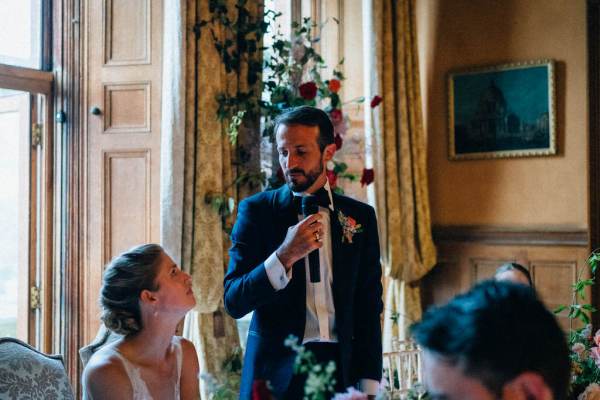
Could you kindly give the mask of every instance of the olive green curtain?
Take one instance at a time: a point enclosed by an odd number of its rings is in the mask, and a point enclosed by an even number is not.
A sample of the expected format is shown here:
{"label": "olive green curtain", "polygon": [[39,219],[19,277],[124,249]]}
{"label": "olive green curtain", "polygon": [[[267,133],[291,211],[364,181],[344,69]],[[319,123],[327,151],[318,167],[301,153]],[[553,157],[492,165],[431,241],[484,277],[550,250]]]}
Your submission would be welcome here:
{"label": "olive green curtain", "polygon": [[[218,105],[215,99],[218,94],[228,90],[248,90],[243,86],[243,80],[237,80],[226,73],[220,57],[215,48],[211,31],[207,27],[199,31],[193,27],[200,21],[210,19],[209,1],[187,0],[186,21],[186,112],[185,133],[182,256],[182,265],[191,271],[197,303],[196,309],[187,316],[183,334],[193,341],[198,351],[202,373],[220,374],[223,362],[240,345],[236,322],[225,313],[223,306],[223,277],[228,263],[227,252],[230,245],[228,235],[220,215],[206,200],[208,195],[219,193],[237,200],[239,195],[233,182],[237,174],[234,161],[236,150],[224,133],[228,121],[221,122],[216,118]],[[241,128],[238,145],[254,146],[254,138],[261,136],[257,128],[255,133],[247,124]],[[251,12],[262,17],[262,9],[258,3],[250,2],[246,6]],[[215,35],[225,35],[224,28],[212,27]],[[227,6],[234,13],[236,0],[227,0]],[[201,382],[202,398],[207,398],[203,382]],[[257,141],[255,153],[259,153]],[[259,52],[255,57],[263,57]]]}
{"label": "olive green curtain", "polygon": [[379,95],[384,99],[379,107],[371,109],[367,104],[366,122],[367,142],[371,161],[376,173],[374,191],[371,197],[376,205],[380,227],[383,265],[386,273],[384,327],[384,349],[390,349],[392,339],[404,339],[409,325],[422,316],[418,281],[436,264],[436,254],[431,235],[431,231],[426,164],[426,137],[423,129],[414,7],[416,0],[364,0],[363,9],[365,40],[365,85],[368,98]]}

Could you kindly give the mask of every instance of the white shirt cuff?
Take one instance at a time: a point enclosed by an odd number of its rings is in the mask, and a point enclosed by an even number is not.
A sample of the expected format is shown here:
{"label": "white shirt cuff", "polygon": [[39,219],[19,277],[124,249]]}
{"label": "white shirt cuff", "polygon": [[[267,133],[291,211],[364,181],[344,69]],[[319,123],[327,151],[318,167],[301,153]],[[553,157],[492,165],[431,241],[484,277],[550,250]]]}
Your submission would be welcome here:
{"label": "white shirt cuff", "polygon": [[379,382],[375,380],[371,379],[361,379],[360,382],[360,386],[361,390],[364,394],[371,395],[376,395],[378,391],[379,387]]}
{"label": "white shirt cuff", "polygon": [[292,277],[292,271],[291,267],[287,274],[283,265],[278,258],[275,251],[267,259],[264,263],[264,266],[269,280],[274,289],[278,291],[285,288],[291,279]]}

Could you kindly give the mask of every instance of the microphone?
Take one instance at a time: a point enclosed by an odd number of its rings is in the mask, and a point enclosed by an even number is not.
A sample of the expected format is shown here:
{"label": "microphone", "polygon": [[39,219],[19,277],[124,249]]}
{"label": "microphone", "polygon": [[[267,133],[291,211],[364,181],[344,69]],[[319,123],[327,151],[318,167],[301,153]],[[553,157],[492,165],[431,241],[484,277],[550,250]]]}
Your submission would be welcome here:
{"label": "microphone", "polygon": [[[314,249],[309,255],[309,264],[310,282],[315,283],[320,282],[320,269],[319,254],[318,249]],[[318,213],[318,201],[316,196],[303,196],[301,204],[302,206],[302,212],[305,218],[309,215]]]}

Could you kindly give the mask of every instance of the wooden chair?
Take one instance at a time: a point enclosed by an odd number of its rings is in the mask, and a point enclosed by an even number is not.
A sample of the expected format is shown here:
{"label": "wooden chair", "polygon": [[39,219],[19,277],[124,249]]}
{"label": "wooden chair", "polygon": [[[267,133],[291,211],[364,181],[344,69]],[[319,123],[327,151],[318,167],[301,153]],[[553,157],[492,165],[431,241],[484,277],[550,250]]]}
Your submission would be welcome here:
{"label": "wooden chair", "polygon": [[5,337],[0,339],[0,399],[18,400],[23,399],[45,399],[70,400],[74,398],[70,384],[60,355],[47,355],[35,349],[29,345],[17,339]]}
{"label": "wooden chair", "polygon": [[383,359],[384,379],[389,397],[393,399],[401,399],[406,397],[410,389],[419,387],[422,381],[422,370],[421,351],[413,341],[394,341],[392,344],[392,351],[383,353]]}

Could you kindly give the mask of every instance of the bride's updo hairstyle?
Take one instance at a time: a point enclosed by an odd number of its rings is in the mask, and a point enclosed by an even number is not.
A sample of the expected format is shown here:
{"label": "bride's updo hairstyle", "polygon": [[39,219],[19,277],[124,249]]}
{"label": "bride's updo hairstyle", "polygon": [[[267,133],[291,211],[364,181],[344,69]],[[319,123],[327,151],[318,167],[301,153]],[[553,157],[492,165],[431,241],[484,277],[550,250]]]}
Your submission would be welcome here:
{"label": "bride's updo hairstyle", "polygon": [[103,284],[101,289],[100,302],[102,309],[101,318],[107,328],[117,333],[127,336],[139,332],[142,328],[140,308],[140,295],[143,290],[149,290],[154,291],[158,290],[158,285],[154,282],[158,272],[158,267],[163,248],[156,244],[144,244],[131,249],[114,258],[108,265],[103,276]]}

